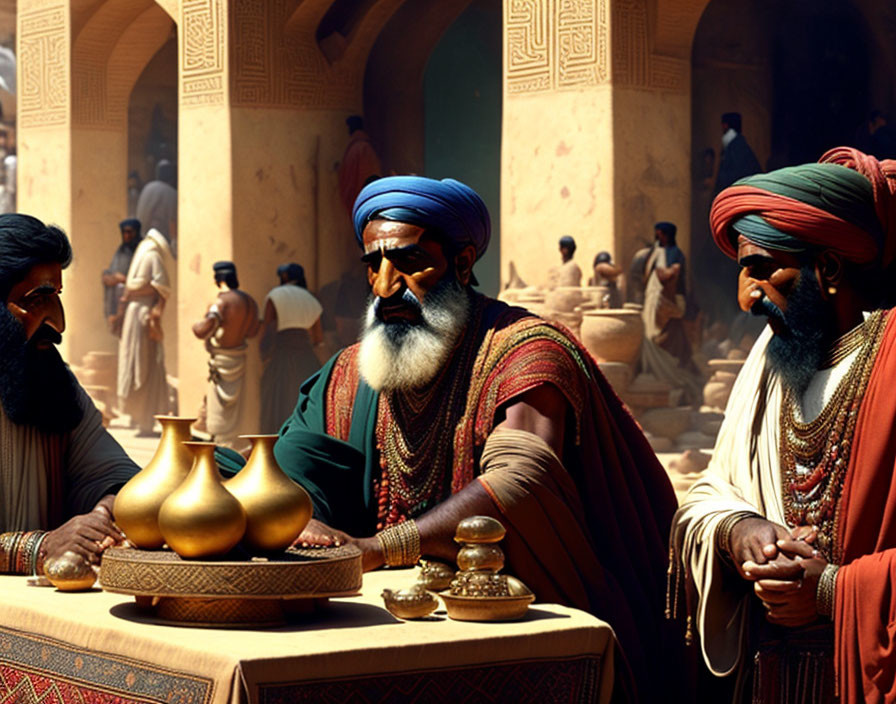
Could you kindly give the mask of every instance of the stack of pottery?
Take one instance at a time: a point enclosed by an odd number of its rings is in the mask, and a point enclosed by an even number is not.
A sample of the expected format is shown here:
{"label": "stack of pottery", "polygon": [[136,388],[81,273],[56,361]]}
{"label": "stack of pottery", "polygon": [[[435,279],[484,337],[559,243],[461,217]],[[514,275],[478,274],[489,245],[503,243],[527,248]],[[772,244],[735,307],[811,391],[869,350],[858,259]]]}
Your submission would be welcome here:
{"label": "stack of pottery", "polygon": [[189,428],[194,418],[156,416],[162,425],[162,435],[156,454],[147,466],[124,486],[116,498],[113,510],[115,520],[131,543],[141,549],[157,549],[166,544],[181,557],[190,558],[212,557],[226,554],[241,541],[252,551],[276,551],[286,549],[301,532],[311,516],[311,502],[307,492],[283,473],[273,456],[273,444],[277,436],[246,436],[254,445],[245,467],[225,485],[218,471],[214,456],[214,443],[191,442]]}
{"label": "stack of pottery", "polygon": [[704,405],[713,409],[724,410],[726,406],[738,373],[744,364],[744,360],[730,359],[712,359],[708,361],[708,365],[713,373],[703,390]]}
{"label": "stack of pottery", "polygon": [[504,526],[496,519],[486,516],[473,516],[460,522],[456,528],[455,541],[463,545],[457,556],[457,564],[460,569],[448,590],[439,593],[451,619],[473,621],[512,620],[522,617],[535,597],[521,581],[511,576],[499,574],[504,565],[505,557],[498,543],[506,533]]}
{"label": "stack of pottery", "polygon": [[583,313],[580,307],[586,300],[580,287],[574,286],[560,286],[548,292],[545,297],[544,308],[544,317],[565,326],[579,338]]}

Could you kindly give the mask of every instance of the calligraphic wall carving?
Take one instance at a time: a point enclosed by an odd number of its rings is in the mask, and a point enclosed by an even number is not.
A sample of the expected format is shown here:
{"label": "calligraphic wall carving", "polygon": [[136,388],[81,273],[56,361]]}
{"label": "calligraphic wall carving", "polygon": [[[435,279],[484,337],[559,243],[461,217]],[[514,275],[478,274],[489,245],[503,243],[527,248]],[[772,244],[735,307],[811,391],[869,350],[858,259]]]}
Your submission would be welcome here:
{"label": "calligraphic wall carving", "polygon": [[231,104],[252,107],[297,108],[342,108],[352,105],[357,97],[364,66],[347,60],[330,64],[319,49],[313,30],[305,27],[287,34],[290,18],[295,9],[295,0],[242,0],[232,4],[230,10],[231,72]]}
{"label": "calligraphic wall carving", "polygon": [[612,0],[612,33],[613,41],[612,62],[613,66],[612,77],[614,85],[672,92],[684,92],[688,67],[687,60],[655,53],[650,50],[649,32],[647,6],[645,0]]}
{"label": "calligraphic wall carving", "polygon": [[[652,53],[650,49],[648,14],[646,0],[504,0],[505,84],[510,95],[601,85],[612,81],[616,85],[656,90],[680,92],[685,90],[688,65],[684,59]],[[612,64],[610,47],[612,33]]]}
{"label": "calligraphic wall carving", "polygon": [[226,50],[225,42],[226,18],[222,0],[183,0],[181,19],[182,48],[181,53],[181,107],[224,105],[225,101],[225,72]]}
{"label": "calligraphic wall carving", "polygon": [[609,19],[608,0],[505,0],[505,61],[506,85],[509,93],[516,94],[597,85],[609,81]]}
{"label": "calligraphic wall carving", "polygon": [[21,127],[47,127],[65,124],[69,116],[69,47],[67,13],[65,3],[40,1],[20,5],[18,24],[18,42],[21,79],[18,88],[18,122]]}

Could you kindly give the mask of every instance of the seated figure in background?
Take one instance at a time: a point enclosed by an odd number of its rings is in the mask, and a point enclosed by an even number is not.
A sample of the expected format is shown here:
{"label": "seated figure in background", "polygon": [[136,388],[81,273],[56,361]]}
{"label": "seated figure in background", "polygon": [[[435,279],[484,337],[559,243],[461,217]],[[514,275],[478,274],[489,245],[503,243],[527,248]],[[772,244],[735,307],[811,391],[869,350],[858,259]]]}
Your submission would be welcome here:
{"label": "seated figure in background", "polygon": [[548,288],[552,290],[559,287],[577,287],[581,285],[582,271],[573,259],[577,247],[574,238],[570,236],[562,236],[559,241],[559,250],[561,255],[562,263],[551,268],[548,273]]}
{"label": "seated figure in background", "polygon": [[593,265],[593,275],[589,281],[589,285],[606,289],[601,302],[601,308],[622,308],[622,297],[617,284],[617,280],[622,272],[621,268],[615,265],[609,252],[603,251],[596,255]]}
{"label": "seated figure in background", "polygon": [[621,643],[618,687],[629,695],[656,702],[676,661],[662,619],[668,525],[676,504],[671,484],[634,420],[614,394],[587,351],[567,333],[524,310],[485,297],[474,290],[473,264],[485,252],[490,236],[489,213],[477,193],[457,181],[402,176],[380,179],[365,187],[355,203],[353,221],[372,291],[361,342],[341,351],[302,387],[297,407],[283,427],[275,452],[280,465],[311,493],[315,516],[299,540],[324,545],[348,541],[361,548],[366,571],[384,565],[413,565],[423,556],[454,562],[458,547],[452,538],[459,519],[476,514],[495,516],[506,526],[507,569],[531,587],[539,599],[576,606],[609,620]]}
{"label": "seated figure in background", "polygon": [[71,262],[72,249],[64,232],[25,214],[0,214],[0,221],[0,372],[0,573],[39,574],[44,560],[70,550],[97,564],[104,549],[124,539],[113,523],[111,511],[115,492],[139,470],[102,425],[102,416],[69,370],[56,348],[66,325],[61,301],[62,271]]}

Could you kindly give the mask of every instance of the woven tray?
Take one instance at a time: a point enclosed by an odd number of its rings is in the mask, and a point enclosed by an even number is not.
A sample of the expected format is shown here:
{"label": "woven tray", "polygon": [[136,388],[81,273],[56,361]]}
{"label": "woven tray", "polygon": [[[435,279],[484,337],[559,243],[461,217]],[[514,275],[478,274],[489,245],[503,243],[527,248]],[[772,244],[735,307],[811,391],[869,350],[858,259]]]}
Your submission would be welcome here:
{"label": "woven tray", "polygon": [[99,578],[100,584],[106,591],[136,596],[138,605],[153,610],[157,617],[167,621],[197,626],[218,626],[241,625],[263,626],[283,624],[290,614],[309,611],[309,600],[358,595],[362,584],[361,552],[358,548],[348,545],[334,548],[306,549],[290,549],[275,560],[230,561],[186,560],[167,550],[151,551],[135,549],[111,548],[104,553]]}

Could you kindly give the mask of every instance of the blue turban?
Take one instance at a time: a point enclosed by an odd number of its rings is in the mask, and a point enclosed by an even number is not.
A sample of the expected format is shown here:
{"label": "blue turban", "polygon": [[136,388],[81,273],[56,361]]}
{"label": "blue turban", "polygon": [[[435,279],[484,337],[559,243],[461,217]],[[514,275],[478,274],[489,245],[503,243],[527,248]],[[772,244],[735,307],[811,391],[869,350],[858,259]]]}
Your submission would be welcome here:
{"label": "blue turban", "polygon": [[363,230],[368,222],[378,218],[406,222],[420,227],[437,229],[445,235],[452,244],[459,248],[472,244],[476,250],[476,259],[480,258],[486,250],[490,239],[490,218],[485,204],[475,191],[461,182],[451,179],[438,180],[416,176],[393,176],[378,179],[364,187],[355,201],[352,217],[356,237],[359,243],[363,243]]}

